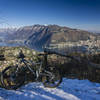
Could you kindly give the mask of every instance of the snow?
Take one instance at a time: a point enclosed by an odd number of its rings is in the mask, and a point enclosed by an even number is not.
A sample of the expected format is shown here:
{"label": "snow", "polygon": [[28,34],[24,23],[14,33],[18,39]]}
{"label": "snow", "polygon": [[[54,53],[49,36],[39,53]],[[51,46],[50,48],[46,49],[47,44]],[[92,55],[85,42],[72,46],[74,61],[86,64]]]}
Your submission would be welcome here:
{"label": "snow", "polygon": [[30,83],[16,90],[8,90],[1,88],[0,89],[0,100],[100,100],[100,84],[98,83],[93,83],[87,80],[70,79],[68,79],[64,78],[63,81],[59,87],[55,88],[45,88],[42,83],[35,83],[37,82]]}

